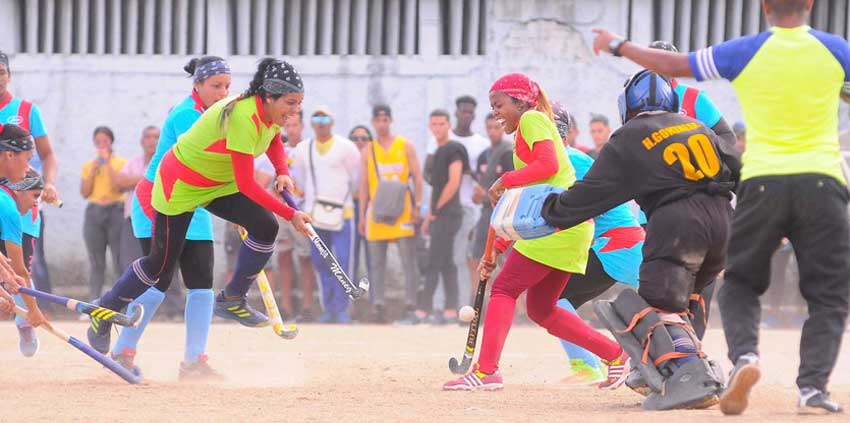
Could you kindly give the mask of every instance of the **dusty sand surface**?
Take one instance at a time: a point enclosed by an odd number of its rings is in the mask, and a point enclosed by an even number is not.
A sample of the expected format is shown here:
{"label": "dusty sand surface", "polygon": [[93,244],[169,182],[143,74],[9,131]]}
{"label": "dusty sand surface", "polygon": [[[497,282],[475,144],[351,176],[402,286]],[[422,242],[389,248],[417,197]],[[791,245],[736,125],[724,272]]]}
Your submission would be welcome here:
{"label": "dusty sand surface", "polygon": [[[715,408],[703,411],[645,412],[640,409],[638,396],[625,388],[614,392],[601,392],[591,387],[569,387],[558,382],[568,371],[560,344],[540,328],[515,326],[508,340],[501,366],[507,387],[501,392],[483,393],[440,392],[440,385],[451,377],[447,367],[449,357],[462,353],[466,329],[457,327],[331,326],[301,325],[299,338],[289,341],[275,337],[270,329],[248,329],[229,324],[214,324],[209,344],[210,361],[229,381],[215,384],[186,384],[177,382],[177,370],[183,348],[183,325],[154,322],[142,342],[137,360],[148,378],[145,384],[131,387],[76,350],[41,331],[42,349],[35,358],[23,358],[17,350],[17,333],[11,322],[0,323],[2,367],[0,375],[0,422],[245,422],[405,422],[626,421],[669,419],[673,421],[730,421]],[[805,418],[795,415],[798,331],[763,331],[763,377],[749,410],[735,422],[850,421],[850,415]],[[850,406],[850,348],[844,347],[830,387],[834,398]],[[721,331],[709,331],[706,350],[717,358],[725,353]],[[84,340],[85,324],[61,321],[58,326]]]}

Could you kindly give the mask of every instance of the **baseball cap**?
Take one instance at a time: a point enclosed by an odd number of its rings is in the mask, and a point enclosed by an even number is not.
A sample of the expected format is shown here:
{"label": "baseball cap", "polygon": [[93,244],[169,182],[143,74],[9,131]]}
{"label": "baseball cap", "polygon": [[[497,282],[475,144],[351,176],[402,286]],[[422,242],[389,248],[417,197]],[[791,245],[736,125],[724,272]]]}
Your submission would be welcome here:
{"label": "baseball cap", "polygon": [[321,106],[316,107],[311,116],[315,116],[319,114],[322,114],[329,117],[333,117],[333,115],[329,107],[324,105],[319,105]]}

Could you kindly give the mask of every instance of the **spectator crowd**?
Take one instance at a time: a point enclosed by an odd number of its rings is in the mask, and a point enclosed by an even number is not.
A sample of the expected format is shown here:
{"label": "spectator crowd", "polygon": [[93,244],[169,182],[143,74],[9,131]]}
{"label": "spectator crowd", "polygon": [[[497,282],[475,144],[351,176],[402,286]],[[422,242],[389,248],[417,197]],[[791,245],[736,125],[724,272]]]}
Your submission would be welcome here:
{"label": "spectator crowd", "polygon": [[[371,283],[368,316],[361,319],[378,324],[456,323],[460,306],[472,304],[477,278],[476,268],[482,256],[492,208],[486,193],[491,184],[514,166],[512,143],[491,113],[483,118],[484,134],[474,131],[479,106],[473,96],[464,95],[456,98],[453,113],[440,108],[429,113],[427,124],[430,134],[422,156],[412,140],[394,131],[392,107],[384,103],[372,107],[372,120],[341,132],[330,107],[320,106],[287,120],[282,132],[290,172],[295,181],[298,206],[311,214],[316,230],[353,278],[367,275]],[[104,289],[108,262],[119,272],[143,254],[134,234],[130,218],[132,193],[154,155],[161,132],[157,125],[142,128],[139,153],[129,160],[114,153],[115,133],[105,125],[93,130],[91,160],[85,162],[80,173],[80,194],[86,202],[83,233],[89,261],[88,296],[96,299]],[[308,240],[296,232],[290,223],[281,219],[276,244],[276,257],[266,270],[285,320],[344,324],[353,322],[351,303]],[[28,109],[27,123],[37,142],[32,165],[43,173],[45,181],[44,202],[52,202],[58,197],[53,186],[57,165],[38,107],[11,96],[7,89],[11,74],[7,58],[0,60],[0,109],[5,112],[11,102],[18,101]],[[591,146],[579,144],[580,128],[572,114],[565,142],[596,158],[613,131],[607,117],[592,112],[587,128]],[[29,232],[34,240],[33,279],[37,289],[52,290],[43,251],[44,221],[38,213]],[[274,191],[274,167],[264,155],[256,162],[255,177],[259,184]],[[228,224],[222,238],[230,270],[241,240],[237,228]],[[387,269],[391,249],[401,266],[399,285],[402,298],[387,298],[388,286],[394,286],[393,273]],[[783,280],[791,250],[786,244],[778,253],[775,275]],[[738,150],[744,150],[745,125],[740,121],[733,126],[738,136]],[[786,295],[775,295],[777,305],[767,308],[780,315],[789,308],[781,300]],[[388,307],[388,300],[398,301],[400,307]],[[180,300],[171,302],[173,308],[180,308]],[[167,314],[179,315],[179,309]]]}

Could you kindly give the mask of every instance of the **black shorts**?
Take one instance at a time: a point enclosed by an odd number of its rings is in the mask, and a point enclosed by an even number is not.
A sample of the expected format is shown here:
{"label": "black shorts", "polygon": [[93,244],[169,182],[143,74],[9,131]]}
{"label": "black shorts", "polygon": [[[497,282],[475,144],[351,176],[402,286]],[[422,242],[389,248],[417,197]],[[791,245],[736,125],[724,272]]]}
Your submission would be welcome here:
{"label": "black shorts", "polygon": [[654,211],[647,224],[639,282],[639,294],[651,305],[674,313],[688,308],[690,295],[695,292],[699,293],[714,280],[724,268],[729,234],[732,209],[726,197],[699,193],[690,197],[664,205]]}
{"label": "black shorts", "polygon": [[578,274],[571,274],[568,283],[561,294],[560,298],[566,299],[577,309],[582,305],[591,300],[599,296],[618,282],[610,277],[605,271],[601,262],[594,251],[590,249],[586,269],[584,275]]}
{"label": "black shorts", "polygon": [[37,238],[34,237],[25,233],[22,236],[22,251],[23,255],[24,263],[28,272],[32,272],[32,264],[33,256],[35,248],[35,243],[37,242]]}
{"label": "black shorts", "polygon": [[473,229],[473,244],[472,249],[473,253],[472,257],[476,260],[480,260],[483,256],[486,243],[486,239],[489,231],[489,223],[492,212],[491,208],[486,209],[482,208],[481,216],[475,227]]}

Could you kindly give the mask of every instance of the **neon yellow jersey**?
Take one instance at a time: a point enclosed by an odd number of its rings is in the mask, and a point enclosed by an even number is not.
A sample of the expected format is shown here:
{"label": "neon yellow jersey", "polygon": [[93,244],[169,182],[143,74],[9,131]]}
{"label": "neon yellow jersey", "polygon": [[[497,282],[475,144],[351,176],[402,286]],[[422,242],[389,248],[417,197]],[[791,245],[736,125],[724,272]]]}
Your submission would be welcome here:
{"label": "neon yellow jersey", "polygon": [[230,152],[235,151],[256,157],[266,152],[273,139],[280,136],[280,127],[266,118],[262,102],[257,95],[234,102],[227,122],[222,125],[222,115],[226,107],[233,102],[234,98],[221,100],[205,111],[189,130],[181,135],[171,151],[164,156],[157,171],[152,194],[152,205],[158,211],[166,215],[174,215],[189,212],[218,198],[238,192]]}
{"label": "neon yellow jersey", "polygon": [[[594,230],[593,224],[589,220],[573,227],[542,238],[516,241],[513,248],[526,257],[535,261],[566,272],[584,274]],[[516,169],[521,169],[527,166],[535,143],[548,140],[554,143],[559,166],[558,172],[550,178],[537,182],[565,188],[572,186],[576,182],[575,171],[567,155],[566,149],[562,148],[559,134],[555,125],[546,115],[537,111],[527,111],[522,115],[515,137],[514,164]]]}
{"label": "neon yellow jersey", "polygon": [[724,78],[731,81],[737,93],[747,127],[747,145],[743,157],[742,180],[760,176],[810,173],[825,174],[846,184],[841,168],[841,156],[838,141],[838,111],[840,90],[850,78],[850,48],[847,41],[837,36],[812,29],[807,25],[791,28],[774,27],[765,32],[724,42],[689,54],[690,68],[697,80]]}

